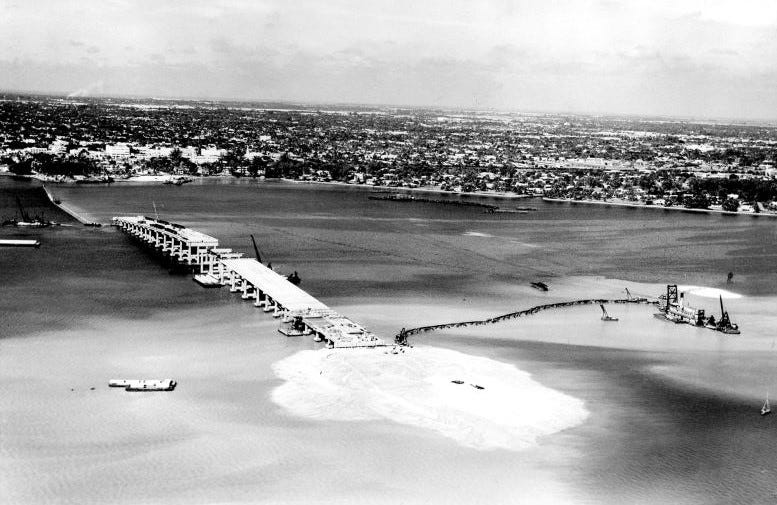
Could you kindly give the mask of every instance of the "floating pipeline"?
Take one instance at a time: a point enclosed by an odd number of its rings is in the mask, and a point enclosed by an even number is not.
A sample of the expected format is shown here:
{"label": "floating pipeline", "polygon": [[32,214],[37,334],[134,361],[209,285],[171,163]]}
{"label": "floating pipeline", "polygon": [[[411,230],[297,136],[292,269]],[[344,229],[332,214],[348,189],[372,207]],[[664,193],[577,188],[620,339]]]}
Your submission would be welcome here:
{"label": "floating pipeline", "polygon": [[628,298],[611,300],[603,299],[589,299],[538,305],[531,308],[509,313],[486,319],[439,324],[408,329],[403,328],[395,338],[395,342],[399,344],[405,344],[409,336],[421,333],[438,330],[500,323],[504,321],[532,315],[542,311],[580,305],[615,304],[635,303],[650,304],[658,303],[642,298]]}

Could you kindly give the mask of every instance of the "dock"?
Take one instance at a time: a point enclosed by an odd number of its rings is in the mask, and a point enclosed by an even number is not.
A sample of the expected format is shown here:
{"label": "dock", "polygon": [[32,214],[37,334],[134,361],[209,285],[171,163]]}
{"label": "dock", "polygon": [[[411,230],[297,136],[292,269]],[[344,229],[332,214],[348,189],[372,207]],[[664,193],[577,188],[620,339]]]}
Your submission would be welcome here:
{"label": "dock", "polygon": [[335,311],[270,268],[251,258],[244,258],[242,253],[219,247],[218,239],[175,223],[143,216],[113,217],[112,223],[127,234],[179,265],[190,268],[200,283],[204,281],[229,287],[231,292],[240,294],[242,299],[250,302],[281,321],[280,331],[287,335],[314,335],[315,341],[324,341],[331,348],[374,347],[386,345],[385,341],[355,322]]}

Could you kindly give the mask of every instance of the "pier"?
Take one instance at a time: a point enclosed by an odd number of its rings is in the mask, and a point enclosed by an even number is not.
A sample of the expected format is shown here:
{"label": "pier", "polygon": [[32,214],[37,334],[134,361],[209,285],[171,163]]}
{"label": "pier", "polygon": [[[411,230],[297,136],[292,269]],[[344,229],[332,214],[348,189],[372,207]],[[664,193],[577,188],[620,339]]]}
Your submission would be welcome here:
{"label": "pier", "polygon": [[332,348],[373,347],[386,345],[385,341],[348,318],[338,313],[270,268],[251,258],[244,258],[242,253],[219,247],[218,239],[174,223],[142,216],[126,216],[112,218],[113,225],[176,264],[190,269],[195,273],[222,286],[228,286],[231,292],[240,294],[242,299],[253,302],[254,306],[281,320],[281,332],[289,336],[312,335]]}

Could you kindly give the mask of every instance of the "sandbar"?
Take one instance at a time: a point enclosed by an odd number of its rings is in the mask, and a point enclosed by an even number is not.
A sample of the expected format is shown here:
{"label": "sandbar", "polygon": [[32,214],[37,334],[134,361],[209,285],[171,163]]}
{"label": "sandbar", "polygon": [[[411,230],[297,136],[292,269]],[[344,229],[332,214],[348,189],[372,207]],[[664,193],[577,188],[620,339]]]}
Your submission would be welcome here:
{"label": "sandbar", "polygon": [[312,419],[350,421],[387,420],[431,430],[466,447],[482,450],[502,449],[521,450],[537,445],[539,438],[576,426],[589,416],[583,401],[541,385],[514,365],[446,349],[428,346],[416,346],[395,354],[390,350],[375,349],[309,350],[301,351],[274,364],[273,371],[285,382],[273,391],[272,400],[293,414]]}

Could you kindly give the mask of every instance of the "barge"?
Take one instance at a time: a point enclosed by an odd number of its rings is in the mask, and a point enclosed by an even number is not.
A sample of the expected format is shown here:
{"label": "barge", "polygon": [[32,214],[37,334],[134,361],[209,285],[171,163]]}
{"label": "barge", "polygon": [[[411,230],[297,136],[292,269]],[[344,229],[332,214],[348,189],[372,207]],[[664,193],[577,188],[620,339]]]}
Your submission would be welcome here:
{"label": "barge", "polygon": [[13,247],[38,247],[41,245],[39,240],[22,240],[2,239],[0,242],[0,246]]}
{"label": "barge", "polygon": [[123,388],[127,391],[173,391],[177,385],[177,381],[170,379],[114,379],[109,381],[109,387],[119,387]]}

